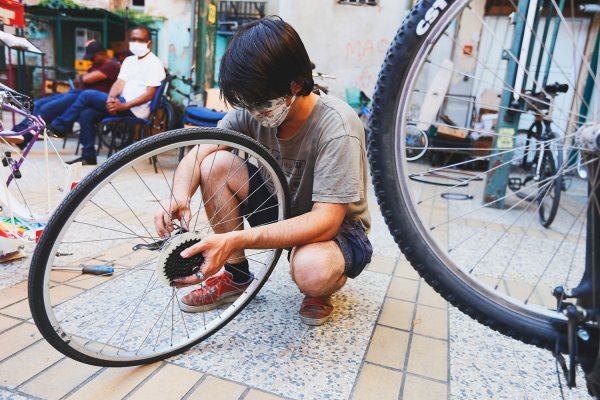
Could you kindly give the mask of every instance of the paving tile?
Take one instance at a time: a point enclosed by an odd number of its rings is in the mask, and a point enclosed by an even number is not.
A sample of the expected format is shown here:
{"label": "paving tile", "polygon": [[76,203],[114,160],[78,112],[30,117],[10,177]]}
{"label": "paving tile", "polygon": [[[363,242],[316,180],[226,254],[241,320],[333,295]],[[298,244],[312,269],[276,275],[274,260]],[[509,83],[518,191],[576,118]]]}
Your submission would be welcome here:
{"label": "paving tile", "polygon": [[357,369],[338,363],[332,363],[321,360],[295,356],[293,353],[283,373],[278,373],[272,389],[266,389],[272,392],[284,396],[296,399],[324,399],[341,400],[348,399],[353,388],[357,373]]}
{"label": "paving tile", "polygon": [[359,279],[349,281],[345,288],[334,296],[335,311],[330,321],[319,327],[307,327],[300,322],[297,312],[302,297],[290,279],[286,263],[282,262],[274,271],[269,281],[254,300],[245,310],[219,332],[195,346],[185,353],[172,359],[172,363],[198,371],[206,371],[212,376],[247,385],[255,389],[294,399],[348,399],[368,346],[391,276],[366,270]]}
{"label": "paving tile", "polygon": [[68,285],[83,289],[90,289],[99,285],[107,281],[107,279],[111,279],[108,277],[96,276],[86,275],[82,275],[80,274],[67,283]]}
{"label": "paving tile", "polygon": [[410,330],[413,314],[414,304],[412,303],[386,297],[381,314],[378,321],[379,324],[385,325],[401,329]]}
{"label": "paving tile", "polygon": [[202,382],[188,398],[190,400],[202,400],[206,399],[215,400],[237,400],[241,395],[245,391],[246,387],[229,381],[213,377],[207,377],[204,382]]}
{"label": "paving tile", "polygon": [[[451,333],[450,350],[450,398],[455,399],[495,400],[500,399],[544,399],[553,400],[562,398],[557,381],[555,360],[551,352],[511,339],[480,324],[452,306],[450,312]],[[580,368],[577,372],[577,381],[582,383],[573,389],[572,399],[590,399],[584,383],[583,373]]]}
{"label": "paving tile", "polygon": [[424,400],[435,400],[446,399],[448,396],[448,386],[442,383],[429,380],[409,374],[407,374],[404,389],[401,398],[409,400],[413,399]]}
{"label": "paving tile", "polygon": [[388,290],[387,296],[393,298],[412,302],[416,301],[417,292],[419,284],[419,281],[404,278],[394,277],[392,281]]}
{"label": "paving tile", "polygon": [[141,387],[136,390],[132,395],[128,397],[128,400],[132,400],[136,399],[145,400],[154,398],[163,400],[172,399],[181,399],[203,375],[202,373],[170,364],[166,364],[165,366],[143,383]]}
{"label": "paving tile", "polygon": [[251,389],[244,398],[244,400],[283,400],[283,398],[276,395],[253,389]]}
{"label": "paving tile", "polygon": [[403,369],[404,365],[409,337],[408,333],[378,325],[375,330],[366,357],[367,361],[382,365],[399,369]]}
{"label": "paving tile", "polygon": [[369,400],[373,399],[384,400],[397,400],[399,395],[402,378],[402,373],[371,364],[365,363],[358,377],[354,393],[351,399],[358,400]]}
{"label": "paving tile", "polygon": [[160,365],[160,363],[155,363],[139,367],[115,368],[106,369],[92,380],[79,389],[67,399],[79,399],[85,400],[92,399],[101,399],[105,400],[112,399],[121,399],[140,383]]}
{"label": "paving tile", "polygon": [[50,273],[50,277],[51,281],[61,283],[67,281],[76,277],[80,275],[81,274],[77,271],[67,271],[55,270]]}
{"label": "paving tile", "polygon": [[33,324],[24,323],[9,330],[0,335],[0,343],[2,344],[0,347],[0,360],[5,358],[28,346],[41,338],[41,334]]}
{"label": "paving tile", "polygon": [[13,286],[0,290],[0,309],[17,302],[27,298],[27,282],[25,281]]}
{"label": "paving tile", "polygon": [[410,351],[408,366],[408,371],[420,375],[444,381],[447,381],[448,350],[446,341],[428,338],[421,336],[413,335]]}
{"label": "paving tile", "polygon": [[374,255],[370,264],[368,265],[367,270],[374,272],[384,273],[389,275],[393,273],[396,262],[394,258],[378,255]]}
{"label": "paving tile", "polygon": [[441,297],[441,296],[425,282],[423,281],[420,287],[419,294],[418,303],[435,307],[443,308],[447,308],[448,304],[446,300]]}
{"label": "paving tile", "polygon": [[17,355],[6,360],[0,364],[0,386],[7,387],[13,389],[38,373],[60,360],[63,356],[44,340],[42,340],[26,349]]}
{"label": "paving tile", "polygon": [[98,371],[101,367],[92,366],[78,362],[69,358],[65,358],[28,382],[19,389],[21,391],[30,395],[50,400],[60,399]]}
{"label": "paving tile", "polygon": [[[148,262],[153,259],[157,257],[156,253],[146,250],[141,250],[128,254],[125,259],[116,261],[116,264],[128,267],[138,266],[140,263]],[[106,256],[110,258],[112,256]]]}
{"label": "paving tile", "polygon": [[0,388],[0,400],[29,400],[27,397],[21,396],[10,391]]}
{"label": "paving tile", "polygon": [[408,260],[407,261],[402,254],[394,273],[395,276],[416,280],[420,279],[419,275],[410,264]]}
{"label": "paving tile", "polygon": [[21,321],[18,320],[10,317],[0,315],[0,332],[2,332],[7,329],[8,329],[21,322]]}
{"label": "paving tile", "polygon": [[17,318],[25,320],[32,318],[28,300],[26,299],[7,307],[3,308],[0,313]]}
{"label": "paving tile", "polygon": [[63,285],[59,285],[50,289],[49,293],[51,304],[55,305],[59,304],[69,299],[74,297],[82,292],[82,290]]}
{"label": "paving tile", "polygon": [[418,305],[415,318],[413,322],[413,330],[415,333],[434,337],[446,340],[448,339],[448,311],[423,305]]}

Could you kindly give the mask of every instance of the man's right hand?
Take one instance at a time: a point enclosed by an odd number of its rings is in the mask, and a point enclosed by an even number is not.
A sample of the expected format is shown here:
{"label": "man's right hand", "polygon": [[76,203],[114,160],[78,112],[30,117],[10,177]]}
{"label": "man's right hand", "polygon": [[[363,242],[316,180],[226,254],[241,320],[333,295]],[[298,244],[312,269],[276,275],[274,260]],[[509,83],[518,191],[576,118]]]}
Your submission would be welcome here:
{"label": "man's right hand", "polygon": [[161,208],[156,212],[154,218],[155,228],[158,235],[163,238],[169,237],[171,233],[174,229],[173,224],[173,220],[178,220],[183,229],[189,230],[189,225],[192,216],[189,204],[190,203],[184,202],[173,201],[169,204],[162,204]]}

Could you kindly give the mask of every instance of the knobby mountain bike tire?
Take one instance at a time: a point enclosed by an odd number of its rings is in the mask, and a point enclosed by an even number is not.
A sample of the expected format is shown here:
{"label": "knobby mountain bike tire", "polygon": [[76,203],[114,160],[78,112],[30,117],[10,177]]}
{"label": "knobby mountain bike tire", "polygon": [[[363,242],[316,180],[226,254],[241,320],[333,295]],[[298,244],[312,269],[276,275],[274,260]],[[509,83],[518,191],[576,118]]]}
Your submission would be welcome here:
{"label": "knobby mountain bike tire", "polygon": [[[477,199],[469,202],[441,202],[436,187],[411,180],[411,176],[435,171],[434,167],[420,166],[406,161],[405,136],[407,126],[418,123],[412,110],[420,110],[429,86],[435,83],[437,74],[450,68],[455,82],[473,79],[507,91],[511,86],[503,81],[504,76],[488,78],[494,73],[494,65],[487,71],[489,42],[479,47],[481,54],[473,53],[475,71],[463,71],[442,59],[454,48],[463,48],[460,35],[455,34],[461,18],[472,18],[461,23],[482,23],[482,35],[499,44],[495,60],[501,60],[501,50],[507,50],[483,17],[478,14],[476,2],[468,0],[422,0],[412,9],[397,33],[388,51],[377,81],[369,130],[369,158],[376,195],[385,220],[393,237],[408,260],[426,282],[452,304],[471,317],[497,331],[523,342],[551,350],[566,350],[567,319],[556,310],[556,302],[550,293],[555,285],[576,286],[582,274],[585,243],[585,210],[589,201],[579,207],[574,206],[584,196],[569,198],[574,213],[558,213],[554,226],[561,216],[559,235],[565,236],[576,265],[570,265],[568,255],[562,272],[560,264],[544,246],[555,245],[536,229],[538,225],[537,203],[516,198],[512,192],[506,193],[504,210],[498,210],[497,203],[483,201],[483,185],[479,189]],[[582,352],[595,358],[598,342],[594,339],[583,345]],[[472,163],[492,157],[473,154]],[[494,172],[498,166],[490,164],[482,176]],[[512,162],[517,162],[524,152],[515,150]],[[557,169],[568,170],[559,159]],[[467,165],[467,160],[447,167]],[[470,131],[472,126],[457,126]],[[511,217],[510,222],[503,223],[505,217]],[[519,289],[526,290],[523,296],[519,295]],[[491,153],[507,150],[496,148]],[[511,3],[516,13],[516,1]],[[574,219],[578,212],[584,216]],[[550,278],[549,271],[557,275]]]}
{"label": "knobby mountain bike tire", "polygon": [[[289,191],[284,174],[266,148],[244,135],[223,129],[196,128],[171,131],[142,140],[119,152],[83,179],[65,199],[51,218],[36,248],[31,263],[28,289],[30,306],[35,323],[44,337],[54,348],[77,361],[100,366],[122,367],[153,362],[178,354],[215,333],[235,317],[256,295],[270,275],[281,254],[280,249],[246,250],[245,257],[250,264],[251,282],[238,298],[204,313],[185,313],[180,309],[181,299],[189,288],[177,289],[170,287],[168,278],[163,278],[159,262],[165,262],[164,271],[172,273],[179,264],[168,261],[199,238],[209,234],[219,225],[230,224],[234,230],[246,226],[251,215],[270,210],[271,219],[260,223],[265,224],[285,219],[289,212]],[[166,243],[155,232],[153,222],[156,211],[170,209],[172,205],[172,184],[182,148],[198,153],[197,145],[214,144],[237,153],[217,152],[202,163],[202,189],[197,189],[190,201],[191,216],[187,224],[187,232],[176,229]],[[246,197],[265,198],[241,219],[238,207],[226,207],[243,192],[227,194],[229,179],[240,179],[247,171],[248,181],[239,183],[245,187],[249,181],[262,177],[262,184]],[[58,269],[64,267],[107,262],[114,264],[114,274],[107,276],[72,274]],[[219,166],[227,169],[227,174],[217,178]],[[229,157],[226,164],[219,164],[218,157]],[[205,198],[211,184],[213,196]],[[182,225],[181,221],[170,219],[172,223]],[[62,298],[57,292],[70,293]],[[209,203],[215,212],[208,212]]]}

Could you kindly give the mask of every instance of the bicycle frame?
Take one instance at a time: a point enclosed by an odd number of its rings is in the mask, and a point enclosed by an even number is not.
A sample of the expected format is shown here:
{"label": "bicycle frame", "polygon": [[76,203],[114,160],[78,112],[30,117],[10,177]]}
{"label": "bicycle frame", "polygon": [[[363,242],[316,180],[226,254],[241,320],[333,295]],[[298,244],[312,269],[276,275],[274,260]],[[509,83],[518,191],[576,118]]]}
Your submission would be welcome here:
{"label": "bicycle frame", "polygon": [[[7,179],[6,186],[10,185],[16,173],[22,165],[34,144],[42,133],[45,132],[46,126],[44,120],[40,117],[35,116],[7,103],[3,103],[2,108],[20,115],[24,116],[24,117],[33,121],[33,125],[19,132],[0,133],[0,141],[5,137],[13,137],[22,135],[28,132],[34,132],[32,140],[27,145],[22,154],[20,159],[15,163],[10,165],[12,172]],[[0,123],[0,129],[4,129],[1,121]]]}

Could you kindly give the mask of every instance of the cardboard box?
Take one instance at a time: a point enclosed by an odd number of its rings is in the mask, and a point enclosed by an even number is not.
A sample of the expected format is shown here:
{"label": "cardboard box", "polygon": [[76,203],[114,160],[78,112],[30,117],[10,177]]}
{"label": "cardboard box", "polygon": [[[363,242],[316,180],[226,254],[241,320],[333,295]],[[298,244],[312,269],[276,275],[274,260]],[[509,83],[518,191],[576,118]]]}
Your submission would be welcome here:
{"label": "cardboard box", "polygon": [[440,138],[452,139],[457,140],[463,140],[467,138],[468,132],[466,129],[459,128],[455,128],[444,125],[439,125],[437,128],[437,133]]}
{"label": "cardboard box", "polygon": [[493,89],[485,89],[482,93],[479,100],[480,110],[480,114],[493,113],[498,113],[501,101],[501,92],[497,90]]}
{"label": "cardboard box", "polygon": [[473,142],[473,149],[474,147],[473,155],[476,157],[482,157],[490,155],[494,137],[488,136],[482,136]]}

